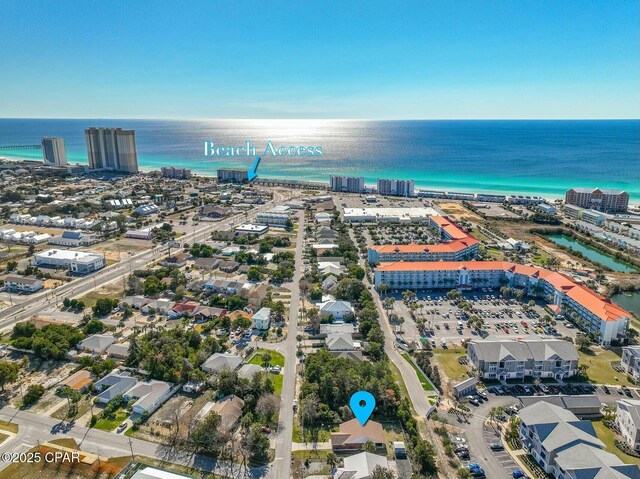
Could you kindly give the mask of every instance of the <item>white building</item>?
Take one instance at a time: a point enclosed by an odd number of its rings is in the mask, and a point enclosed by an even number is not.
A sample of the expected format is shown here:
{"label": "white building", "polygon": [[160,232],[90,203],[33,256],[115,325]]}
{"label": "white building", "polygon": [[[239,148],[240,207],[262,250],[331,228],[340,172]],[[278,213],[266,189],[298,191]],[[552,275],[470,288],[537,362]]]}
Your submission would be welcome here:
{"label": "white building", "polygon": [[340,176],[330,175],[330,187],[332,191],[344,192],[359,193],[363,192],[365,190],[364,181],[364,177],[358,177]]}
{"label": "white building", "polygon": [[167,178],[184,179],[188,179],[192,177],[191,169],[170,167],[162,167],[161,172],[162,176]]}
{"label": "white building", "polygon": [[371,223],[410,223],[429,222],[431,216],[437,216],[438,214],[433,208],[427,207],[387,207],[375,208],[344,208],[343,215],[346,222]]}
{"label": "white building", "polygon": [[271,308],[263,307],[254,314],[252,318],[252,323],[253,328],[260,330],[268,330],[270,326],[270,322]]}
{"label": "white building", "polygon": [[380,195],[395,196],[412,197],[414,194],[414,180],[382,179],[377,179],[377,190]]}
{"label": "white building", "polygon": [[256,220],[257,223],[266,225],[271,226],[279,226],[283,227],[291,223],[290,216],[286,213],[279,213],[265,212],[257,215]]}
{"label": "white building", "polygon": [[269,225],[264,225],[245,223],[235,228],[235,234],[241,236],[254,235],[261,236],[267,233],[269,229]]}
{"label": "white building", "polygon": [[621,365],[625,372],[632,377],[635,382],[640,378],[640,346],[629,346],[622,349]]}
{"label": "white building", "polygon": [[105,260],[104,256],[99,254],[81,251],[75,251],[63,249],[50,249],[34,255],[34,265],[40,267],[62,268],[67,269],[74,273],[81,274],[87,274],[98,270],[105,266]]}
{"label": "white building", "polygon": [[367,452],[361,452],[361,453],[350,456],[344,458],[344,467],[338,468],[333,475],[333,479],[342,479],[346,478],[353,479],[372,479],[374,469],[378,466],[384,469],[388,469],[389,467],[387,457]]}
{"label": "white building", "polygon": [[14,275],[8,275],[3,278],[0,276],[0,281],[4,281],[5,290],[13,292],[33,293],[43,288],[43,282],[37,278]]}
{"label": "white building", "polygon": [[44,165],[61,166],[67,166],[67,157],[64,143],[64,139],[53,137],[44,137],[41,141]]}
{"label": "white building", "polygon": [[328,314],[332,316],[335,320],[342,321],[346,315],[350,313],[354,313],[354,309],[348,301],[341,301],[331,300],[319,304],[320,312],[321,315]]}
{"label": "white building", "polygon": [[617,401],[616,422],[622,435],[629,446],[634,450],[639,451],[640,449],[640,400],[621,399]]}
{"label": "white building", "polygon": [[96,243],[98,241],[94,234],[86,234],[79,230],[73,231],[65,231],[60,235],[52,237],[48,241],[49,244],[58,246],[71,247],[85,246]]}

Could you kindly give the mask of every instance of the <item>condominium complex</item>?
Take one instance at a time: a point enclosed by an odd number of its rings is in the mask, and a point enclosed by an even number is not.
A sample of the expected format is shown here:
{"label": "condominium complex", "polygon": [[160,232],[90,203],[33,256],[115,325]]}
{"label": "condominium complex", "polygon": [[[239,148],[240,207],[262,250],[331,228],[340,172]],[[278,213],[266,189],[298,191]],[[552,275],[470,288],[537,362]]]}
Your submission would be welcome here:
{"label": "condominium complex", "polygon": [[479,241],[447,218],[440,216],[429,216],[429,225],[439,230],[440,234],[444,241],[438,244],[378,245],[368,246],[368,259],[371,264],[378,262],[414,261],[454,261],[469,260],[477,257]]}
{"label": "condominium complex", "polygon": [[621,366],[624,371],[632,378],[634,382],[640,380],[640,346],[629,346],[622,349]]}
{"label": "condominium complex", "polygon": [[636,451],[640,451],[640,400],[626,399],[617,400],[616,422],[621,434],[630,448]]}
{"label": "condominium complex", "polygon": [[49,137],[44,137],[41,141],[44,165],[67,166],[67,161],[66,152],[63,138]]}
{"label": "condominium complex", "polygon": [[333,174],[330,178],[330,187],[332,191],[343,192],[360,193],[365,190],[364,181],[364,177],[335,176]]}
{"label": "condominium complex", "polygon": [[192,177],[191,169],[184,168],[166,167],[161,167],[161,175],[166,178],[183,179],[188,179]]}
{"label": "condominium complex", "polygon": [[621,190],[592,188],[574,188],[567,190],[564,203],[588,209],[593,209],[606,212],[623,212],[628,210],[629,194]]}
{"label": "condominium complex", "polygon": [[225,168],[221,168],[217,170],[217,176],[218,182],[223,183],[243,183],[248,181],[248,170],[244,169]]}
{"label": "condominium complex", "polygon": [[124,130],[120,128],[89,128],[85,130],[89,167],[90,170],[104,170],[128,173],[138,173],[138,165],[135,135],[135,130]]}
{"label": "condominium complex", "polygon": [[456,289],[466,290],[489,287],[494,288],[505,286],[521,289],[531,296],[543,297],[556,312],[564,312],[568,318],[584,331],[593,334],[602,345],[610,345],[612,341],[620,341],[625,339],[630,318],[630,313],[600,295],[563,274],[545,269],[503,261],[460,261],[410,262],[403,261],[382,263],[375,270],[375,287],[385,284],[394,289]]}
{"label": "condominium complex", "polygon": [[414,180],[383,179],[377,179],[377,187],[378,193],[382,195],[399,196],[410,197],[414,195]]}
{"label": "condominium complex", "polygon": [[509,379],[538,378],[549,378],[557,380],[563,380],[576,374],[578,367],[578,354],[573,344],[567,341],[559,340],[495,340],[470,341],[467,351],[470,362],[483,378],[503,381]]}
{"label": "condominium complex", "polygon": [[615,455],[604,451],[605,445],[598,437],[591,421],[578,419],[572,412],[543,400],[520,410],[520,436],[523,446],[546,473],[558,479],[609,478],[638,478],[640,474],[638,466],[624,463]]}

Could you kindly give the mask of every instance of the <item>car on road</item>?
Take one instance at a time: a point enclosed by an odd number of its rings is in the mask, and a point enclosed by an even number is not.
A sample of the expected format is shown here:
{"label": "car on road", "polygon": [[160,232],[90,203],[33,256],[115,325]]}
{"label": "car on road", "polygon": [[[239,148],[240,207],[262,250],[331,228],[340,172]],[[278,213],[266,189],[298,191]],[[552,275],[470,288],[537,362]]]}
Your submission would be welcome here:
{"label": "car on road", "polygon": [[490,445],[490,449],[494,451],[500,451],[504,450],[504,446],[500,443],[491,443]]}
{"label": "car on road", "polygon": [[119,433],[120,433],[126,429],[128,425],[127,422],[122,422],[118,427],[116,432]]}

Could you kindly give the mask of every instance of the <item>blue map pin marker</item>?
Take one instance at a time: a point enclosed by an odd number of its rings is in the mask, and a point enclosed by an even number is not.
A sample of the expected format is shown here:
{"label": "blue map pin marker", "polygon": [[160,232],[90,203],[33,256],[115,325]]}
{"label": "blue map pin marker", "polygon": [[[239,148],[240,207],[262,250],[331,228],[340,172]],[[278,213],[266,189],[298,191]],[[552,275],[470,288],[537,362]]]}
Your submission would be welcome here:
{"label": "blue map pin marker", "polygon": [[375,407],[376,402],[374,396],[370,393],[366,391],[358,391],[351,396],[350,401],[350,407],[353,413],[363,427],[369,419]]}

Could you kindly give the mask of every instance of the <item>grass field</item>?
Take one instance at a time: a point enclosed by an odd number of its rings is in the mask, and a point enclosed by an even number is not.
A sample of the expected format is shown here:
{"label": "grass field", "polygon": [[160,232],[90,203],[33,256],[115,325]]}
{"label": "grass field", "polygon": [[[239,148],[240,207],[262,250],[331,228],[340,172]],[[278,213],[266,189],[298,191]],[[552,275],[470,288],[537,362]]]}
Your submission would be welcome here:
{"label": "grass field", "polygon": [[605,426],[601,421],[593,421],[594,428],[599,439],[602,440],[605,445],[605,450],[619,457],[624,463],[640,465],[640,459],[626,454],[621,451],[616,447],[614,442],[615,436],[613,431]]}
{"label": "grass field", "polygon": [[6,421],[0,421],[0,430],[4,430],[15,434],[16,433],[18,432],[18,426],[17,424]]}
{"label": "grass field", "polygon": [[284,367],[285,361],[284,356],[280,353],[276,351],[269,350],[263,349],[259,349],[253,357],[251,358],[250,363],[262,366],[262,361],[261,352],[268,352],[271,354],[271,358],[270,365]]}
{"label": "grass field", "polygon": [[587,366],[587,373],[590,382],[601,384],[615,384],[633,386],[624,373],[617,373],[611,366],[611,362],[616,361],[620,361],[620,357],[611,350],[605,350],[601,348],[592,346],[588,352],[579,351],[579,364],[583,364]]}
{"label": "grass field", "polygon": [[468,377],[467,372],[467,367],[458,362],[458,358],[467,354],[464,348],[454,348],[444,349],[436,348],[432,350],[439,366],[446,376],[453,380],[465,379]]}
{"label": "grass field", "polygon": [[128,417],[127,413],[123,411],[119,411],[113,420],[105,419],[103,418],[98,420],[95,425],[94,428],[101,430],[107,431],[111,431],[113,430]]}
{"label": "grass field", "polygon": [[283,375],[281,374],[272,374],[270,375],[274,386],[274,394],[276,395],[280,395],[282,390],[283,382]]}
{"label": "grass field", "polygon": [[2,433],[1,433],[0,434],[0,444],[1,444],[10,436]]}
{"label": "grass field", "polygon": [[[305,438],[303,439],[302,428],[296,416],[294,422],[292,434],[292,438],[294,442],[302,443],[306,437],[307,442],[311,442],[312,439],[309,428],[305,428],[304,433]],[[333,428],[321,428],[318,432],[318,442],[326,442],[330,440],[331,432],[339,430],[335,427]]]}
{"label": "grass field", "polygon": [[80,298],[85,304],[87,308],[92,308],[96,303],[98,299],[105,298],[110,298],[112,299],[121,297],[123,292],[122,287],[120,282],[100,287],[96,290],[90,292],[81,298]]}
{"label": "grass field", "polygon": [[408,361],[415,371],[422,386],[425,391],[432,391],[434,390],[431,384],[426,377],[420,370],[411,360],[411,359],[407,353],[403,353],[402,356],[404,359]]}

